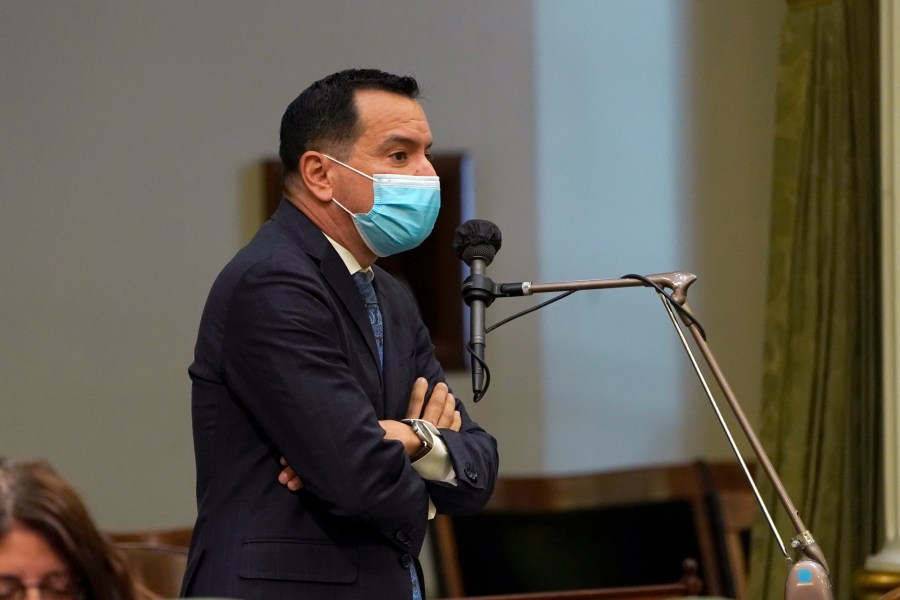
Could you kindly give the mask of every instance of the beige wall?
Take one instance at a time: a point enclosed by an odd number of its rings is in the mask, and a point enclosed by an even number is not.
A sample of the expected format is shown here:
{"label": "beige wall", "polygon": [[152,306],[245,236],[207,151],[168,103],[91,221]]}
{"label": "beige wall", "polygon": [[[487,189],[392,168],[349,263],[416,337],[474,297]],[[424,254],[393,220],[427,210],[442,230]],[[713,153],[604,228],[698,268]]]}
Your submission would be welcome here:
{"label": "beige wall", "polygon": [[[783,0],[707,2],[696,0],[689,3],[685,15],[689,71],[686,92],[684,207],[679,232],[690,269],[701,277],[692,289],[692,305],[708,334],[708,341],[747,415],[755,422],[761,405],[768,238],[777,68],[780,28],[787,6]],[[732,452],[701,393],[695,377],[686,382],[695,400],[684,421],[698,425],[695,452],[704,447],[710,456],[730,457]],[[727,419],[745,454],[752,457],[734,420]],[[722,403],[727,418],[731,415]]]}
{"label": "beige wall", "polygon": [[[0,454],[46,456],[83,491],[99,520],[109,528],[191,523],[194,512],[188,369],[202,304],[214,276],[256,225],[256,161],[276,153],[279,119],[286,104],[311,80],[348,66],[375,66],[416,75],[424,86],[437,150],[468,149],[476,158],[478,195],[485,218],[497,218],[512,200],[518,220],[507,227],[529,232],[532,200],[530,180],[531,117],[530,12],[527,5],[386,1],[376,3],[216,2],[5,2],[0,5],[0,69],[4,78],[0,117],[0,175],[4,197],[0,206],[0,316],[4,340],[0,346]],[[534,255],[522,236],[511,236],[508,268],[528,272]],[[520,396],[538,380],[534,356],[527,351],[518,354],[533,368],[507,387]],[[521,348],[534,347],[535,330],[525,326],[516,337]],[[521,461],[537,461],[536,449],[524,448]],[[537,431],[538,420],[522,426]]]}

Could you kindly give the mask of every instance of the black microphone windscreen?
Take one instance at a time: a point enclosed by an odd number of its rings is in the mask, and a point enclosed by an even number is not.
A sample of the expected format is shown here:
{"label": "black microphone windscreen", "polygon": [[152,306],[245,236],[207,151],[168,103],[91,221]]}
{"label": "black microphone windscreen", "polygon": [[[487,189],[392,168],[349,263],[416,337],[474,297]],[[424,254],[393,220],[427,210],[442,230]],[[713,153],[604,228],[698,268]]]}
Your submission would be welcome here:
{"label": "black microphone windscreen", "polygon": [[455,231],[453,246],[458,257],[469,265],[474,258],[482,258],[488,265],[492,261],[497,251],[501,248],[502,237],[499,229],[493,222],[477,219],[473,219],[461,224]]}

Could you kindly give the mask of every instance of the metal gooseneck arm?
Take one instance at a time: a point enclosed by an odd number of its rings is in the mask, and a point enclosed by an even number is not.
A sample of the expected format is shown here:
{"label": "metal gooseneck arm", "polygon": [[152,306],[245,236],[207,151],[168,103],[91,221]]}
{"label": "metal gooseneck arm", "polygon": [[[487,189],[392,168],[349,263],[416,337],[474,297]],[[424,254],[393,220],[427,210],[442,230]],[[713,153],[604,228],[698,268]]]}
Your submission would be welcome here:
{"label": "metal gooseneck arm", "polygon": [[[687,289],[698,277],[688,272],[671,272],[644,276],[630,276],[614,279],[584,280],[550,283],[537,283],[527,282],[499,284],[493,287],[496,296],[522,296],[543,293],[647,286],[651,284],[672,293],[666,294],[660,292],[667,310],[710,400],[751,485],[762,510],[786,558],[791,562],[776,528],[710,391],[676,320],[670,303],[676,303],[678,315],[697,346],[751,447],[763,471],[773,487],[797,532],[790,545],[802,552],[803,558],[790,569],[784,595],[789,599],[827,600],[833,598],[833,589],[828,575],[829,569],[823,553],[799,515],[781,481],[744,413],[705,339],[705,335],[695,319],[687,302]],[[488,280],[488,287],[494,283]]]}

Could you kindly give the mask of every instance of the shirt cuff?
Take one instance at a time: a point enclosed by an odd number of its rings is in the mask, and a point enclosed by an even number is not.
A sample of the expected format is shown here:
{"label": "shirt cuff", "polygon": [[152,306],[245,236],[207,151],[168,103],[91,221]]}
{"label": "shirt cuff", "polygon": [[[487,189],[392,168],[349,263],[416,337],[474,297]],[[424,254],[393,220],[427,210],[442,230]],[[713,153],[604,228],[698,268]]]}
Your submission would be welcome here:
{"label": "shirt cuff", "polygon": [[428,428],[434,440],[434,446],[425,454],[412,463],[414,469],[424,480],[437,481],[453,485],[457,485],[457,477],[452,465],[447,447],[438,429],[431,424],[423,421],[424,426]]}
{"label": "shirt cuff", "polygon": [[[442,438],[438,434],[435,438],[435,446],[412,464],[413,469],[424,479],[444,482],[456,486],[457,482],[455,471],[452,466],[446,446]],[[432,520],[438,513],[433,502],[429,496],[428,503],[428,520]]]}

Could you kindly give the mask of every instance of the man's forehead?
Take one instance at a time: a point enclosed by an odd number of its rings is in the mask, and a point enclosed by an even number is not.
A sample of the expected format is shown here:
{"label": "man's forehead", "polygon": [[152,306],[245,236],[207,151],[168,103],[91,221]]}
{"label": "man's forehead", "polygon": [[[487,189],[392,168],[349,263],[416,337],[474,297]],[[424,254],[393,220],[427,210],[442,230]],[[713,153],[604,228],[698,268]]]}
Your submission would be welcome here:
{"label": "man's forehead", "polygon": [[417,100],[401,95],[380,90],[359,90],[355,98],[358,115],[362,121],[369,121],[395,119],[426,120],[425,112]]}
{"label": "man's forehead", "polygon": [[359,90],[357,94],[357,107],[363,136],[369,137],[370,141],[380,146],[395,143],[424,144],[431,145],[431,133],[424,110],[416,100],[400,95],[379,90]]}

